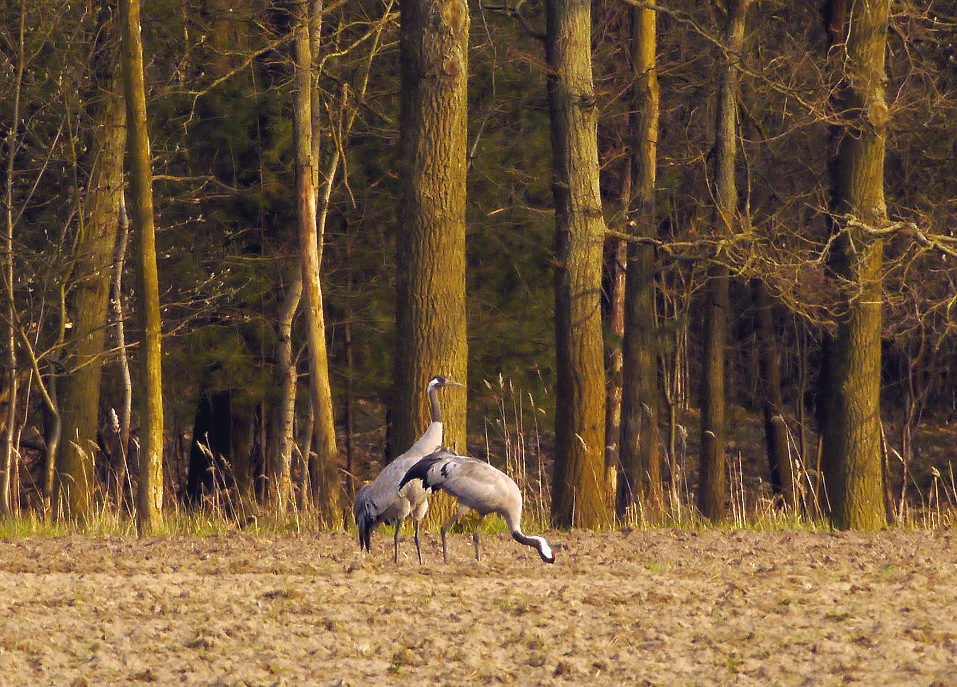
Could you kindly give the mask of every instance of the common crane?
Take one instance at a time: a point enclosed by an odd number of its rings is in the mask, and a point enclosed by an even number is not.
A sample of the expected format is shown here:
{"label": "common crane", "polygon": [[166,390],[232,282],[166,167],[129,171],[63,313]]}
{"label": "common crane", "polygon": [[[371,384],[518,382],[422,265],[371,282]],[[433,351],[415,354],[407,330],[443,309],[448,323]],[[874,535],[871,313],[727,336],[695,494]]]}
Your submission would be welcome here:
{"label": "common crane", "polygon": [[408,469],[423,457],[441,447],[443,440],[443,425],[441,409],[437,394],[438,389],[447,386],[464,386],[439,375],[428,382],[427,391],[431,406],[431,422],[423,434],[411,448],[384,467],[374,481],[363,486],[356,495],[354,506],[354,515],[358,529],[360,548],[370,552],[372,530],[383,521],[394,521],[396,525],[394,540],[394,561],[398,563],[398,540],[402,522],[411,514],[414,520],[414,537],[419,563],[423,563],[419,538],[420,524],[428,509],[428,495],[420,483],[399,486],[399,482]]}
{"label": "common crane", "polygon": [[505,519],[513,538],[520,543],[535,548],[544,562],[555,563],[555,556],[545,539],[537,536],[527,536],[521,531],[522,495],[516,483],[504,473],[486,462],[460,455],[449,449],[442,448],[420,459],[405,474],[399,483],[400,490],[407,484],[419,480],[426,491],[443,490],[456,498],[460,504],[456,514],[441,526],[443,556],[447,563],[446,535],[449,528],[470,509],[477,511],[479,518],[473,536],[476,560],[479,560],[479,528],[484,517],[490,513],[497,513]]}

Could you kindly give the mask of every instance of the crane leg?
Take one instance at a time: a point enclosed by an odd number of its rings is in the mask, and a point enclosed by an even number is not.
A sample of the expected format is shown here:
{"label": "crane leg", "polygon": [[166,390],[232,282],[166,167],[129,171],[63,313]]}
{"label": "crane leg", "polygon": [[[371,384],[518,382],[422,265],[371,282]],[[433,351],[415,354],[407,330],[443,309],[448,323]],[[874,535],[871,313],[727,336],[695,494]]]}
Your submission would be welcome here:
{"label": "crane leg", "polygon": [[478,521],[476,525],[475,529],[473,533],[473,545],[474,543],[476,561],[480,561],[479,544],[479,531],[484,515],[479,515]]}
{"label": "crane leg", "polygon": [[394,537],[394,563],[398,564],[398,550],[399,534],[402,522],[402,519],[397,519],[395,532]]}
{"label": "crane leg", "polygon": [[415,519],[414,524],[414,539],[416,547],[418,557],[418,561],[420,565],[423,563],[421,551],[419,535],[420,531],[420,521]]}
{"label": "crane leg", "polygon": [[447,555],[446,536],[448,529],[456,523],[462,515],[468,511],[468,508],[460,506],[456,513],[441,527],[441,534],[443,550],[443,556],[444,562],[448,563]]}

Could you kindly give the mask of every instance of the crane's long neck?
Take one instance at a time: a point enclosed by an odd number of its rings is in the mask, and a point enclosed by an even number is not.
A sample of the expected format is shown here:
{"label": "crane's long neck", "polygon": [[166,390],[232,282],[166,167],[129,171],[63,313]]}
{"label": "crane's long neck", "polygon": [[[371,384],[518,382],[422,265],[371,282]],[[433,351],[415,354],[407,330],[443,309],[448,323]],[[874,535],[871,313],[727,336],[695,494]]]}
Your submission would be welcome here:
{"label": "crane's long neck", "polygon": [[528,536],[523,533],[515,526],[511,531],[512,538],[522,544],[535,548],[538,552],[543,561],[550,563],[554,563],[555,557],[550,547],[544,538],[535,536]]}
{"label": "crane's long neck", "polygon": [[441,406],[440,406],[437,394],[438,386],[430,386],[428,393],[431,406],[431,422],[442,422]]}

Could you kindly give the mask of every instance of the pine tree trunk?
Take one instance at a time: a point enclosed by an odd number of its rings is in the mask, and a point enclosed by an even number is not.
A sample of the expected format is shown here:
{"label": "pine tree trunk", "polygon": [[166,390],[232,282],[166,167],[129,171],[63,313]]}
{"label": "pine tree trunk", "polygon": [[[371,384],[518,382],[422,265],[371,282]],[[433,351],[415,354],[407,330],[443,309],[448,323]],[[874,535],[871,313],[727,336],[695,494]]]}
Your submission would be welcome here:
{"label": "pine tree trunk", "polygon": [[561,527],[598,527],[610,521],[610,511],[605,498],[605,392],[600,304],[602,254],[605,230],[600,197],[597,145],[597,112],[593,86],[591,56],[591,9],[588,0],[546,0],[546,57],[549,69],[547,81],[553,163],[552,185],[556,208],[555,283],[555,316],[557,371],[556,408],[556,449],[552,510],[552,522]]}
{"label": "pine tree trunk", "polygon": [[[467,102],[469,11],[464,0],[408,0],[401,3],[401,35],[400,39],[402,92],[400,120],[400,203],[398,237],[395,382],[391,407],[390,455],[400,455],[419,438],[430,420],[425,389],[430,378],[440,373],[461,384],[467,381],[467,352],[465,290],[465,225],[467,153]],[[459,450],[466,450],[466,394],[454,393],[443,396],[445,444]]]}
{"label": "pine tree trunk", "polygon": [[886,0],[859,0],[849,8],[843,3],[834,3],[829,27],[835,52],[833,65],[841,78],[835,108],[845,119],[834,130],[838,148],[832,164],[834,232],[841,232],[833,247],[831,266],[839,287],[840,309],[835,336],[829,345],[824,375],[822,453],[826,492],[832,521],[838,528],[872,530],[887,524],[882,475],[880,401],[883,242],[856,224],[879,230],[887,220],[883,173],[889,113],[885,97],[885,54],[889,7]]}
{"label": "pine tree trunk", "polygon": [[[655,340],[655,252],[653,246],[634,243],[629,246],[626,291],[622,407],[621,476],[616,502],[617,515],[622,518],[631,506],[638,503],[645,518],[657,520],[664,512],[658,419],[658,370]],[[637,235],[656,236],[655,191],[659,110],[659,91],[656,66],[657,25],[656,10],[633,7],[631,47],[632,73],[635,80],[632,98],[634,112],[641,114],[632,120],[631,153],[634,183],[629,218]]]}
{"label": "pine tree trunk", "polygon": [[128,124],[127,146],[130,169],[130,205],[135,234],[135,261],[137,305],[142,336],[140,355],[142,363],[140,380],[142,417],[140,422],[139,487],[137,503],[138,527],[141,534],[148,534],[160,524],[162,516],[163,494],[163,422],[161,344],[161,327],[152,189],[152,175],[145,95],[139,0],[120,0],[123,37],[123,72]]}
{"label": "pine tree trunk", "polygon": [[316,163],[313,146],[312,92],[313,88],[312,35],[318,28],[318,17],[306,3],[299,6],[295,31],[296,69],[296,89],[294,100],[296,167],[300,250],[310,375],[309,392],[315,418],[314,426],[316,459],[310,469],[312,494],[322,521],[326,526],[336,528],[342,525],[342,515],[339,505],[338,455],[328,367],[322,298],[319,277],[319,238],[317,228]]}
{"label": "pine tree trunk", "polygon": [[[729,312],[729,272],[727,267],[716,261],[709,264],[705,298],[702,364],[700,461],[698,505],[703,516],[715,522],[724,518],[726,493],[725,426],[726,419],[725,366]],[[737,192],[735,180],[735,165],[737,145],[737,94],[738,68],[744,41],[746,13],[751,0],[734,0],[726,6],[727,18],[724,41],[725,57],[718,92],[714,154],[715,162],[713,192],[715,201],[714,230],[716,238],[727,235],[735,230],[737,213]]]}

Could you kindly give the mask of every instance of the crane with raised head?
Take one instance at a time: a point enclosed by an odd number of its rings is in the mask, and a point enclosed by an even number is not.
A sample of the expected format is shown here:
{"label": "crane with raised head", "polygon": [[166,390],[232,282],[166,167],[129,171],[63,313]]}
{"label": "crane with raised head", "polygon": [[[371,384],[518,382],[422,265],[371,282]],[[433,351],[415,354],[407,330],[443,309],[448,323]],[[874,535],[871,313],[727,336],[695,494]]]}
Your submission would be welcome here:
{"label": "crane with raised head", "polygon": [[425,492],[440,489],[454,496],[459,502],[458,510],[441,528],[443,556],[447,563],[446,535],[449,528],[462,516],[470,510],[475,510],[479,517],[473,535],[476,559],[480,560],[479,545],[479,528],[485,516],[491,513],[497,513],[503,517],[513,538],[520,543],[535,548],[544,562],[555,563],[554,553],[544,538],[537,536],[527,536],[520,530],[523,502],[520,489],[510,477],[487,462],[460,455],[448,448],[442,448],[417,461],[405,474],[399,483],[400,489],[420,481]]}
{"label": "crane with raised head", "polygon": [[431,407],[431,422],[421,437],[407,451],[385,466],[373,481],[365,485],[358,491],[354,504],[354,515],[358,529],[360,548],[370,552],[371,533],[378,524],[385,521],[395,522],[394,549],[394,561],[398,563],[398,548],[399,532],[403,521],[411,514],[414,520],[414,537],[419,563],[423,563],[419,538],[420,524],[428,509],[428,496],[420,482],[400,486],[399,482],[409,469],[422,458],[443,445],[443,424],[441,408],[437,394],[438,389],[448,386],[464,386],[438,374],[426,385]]}

